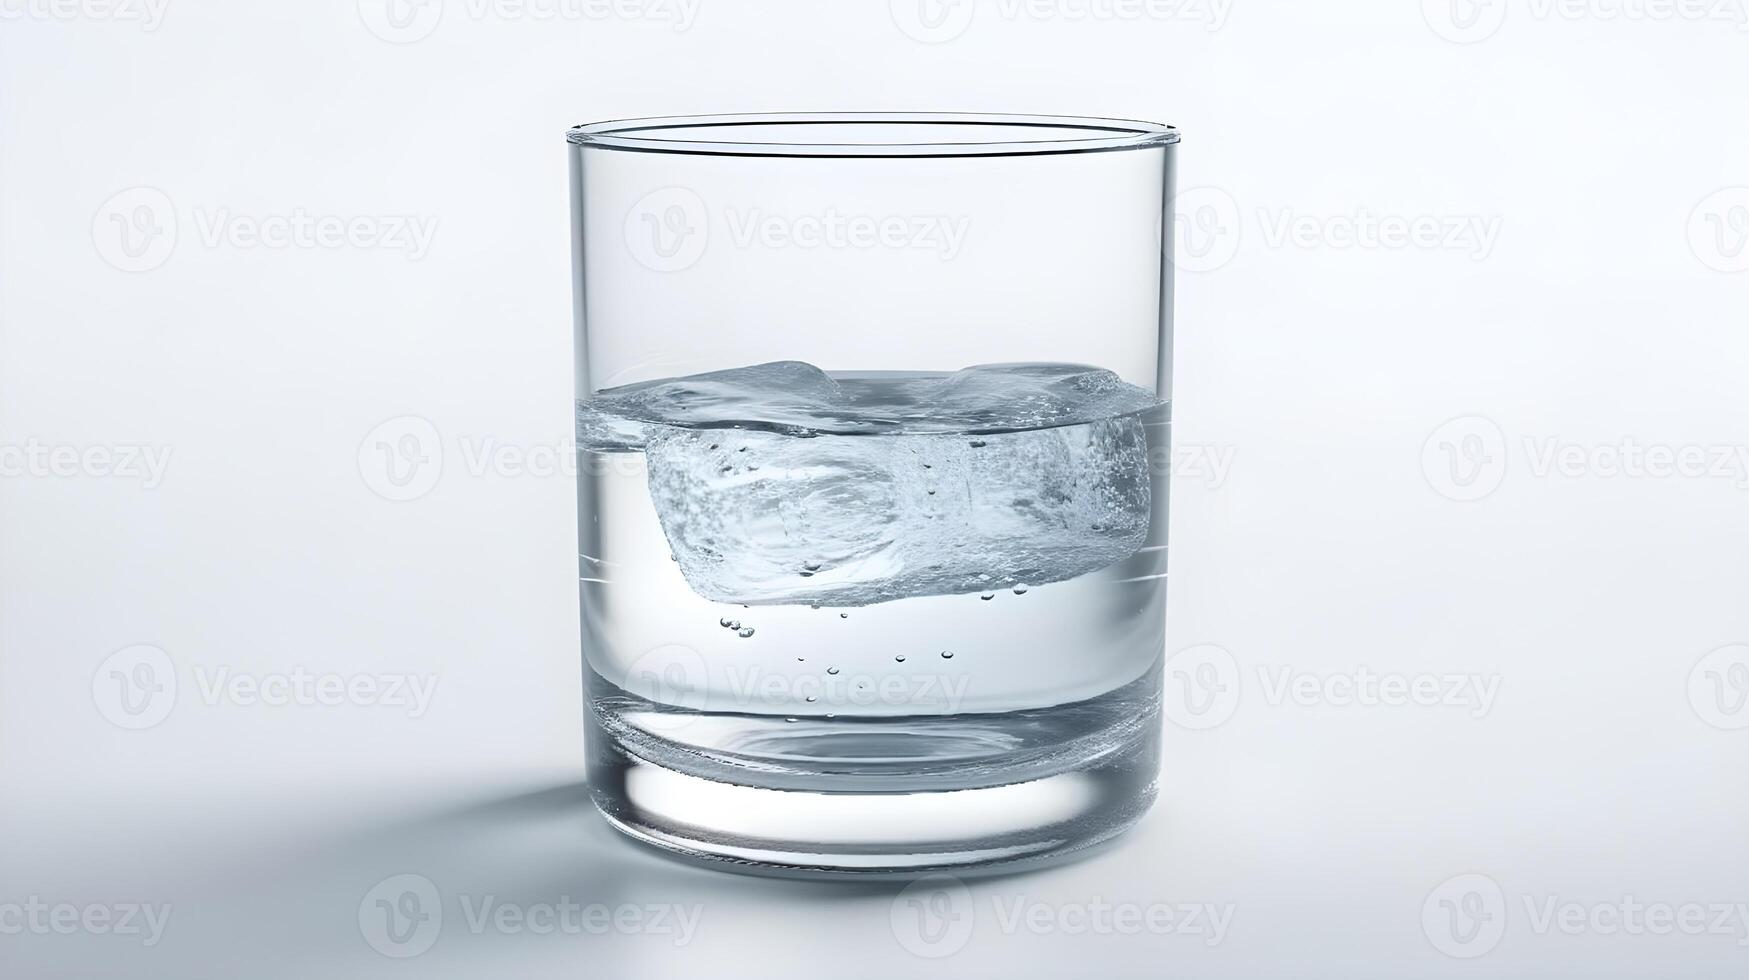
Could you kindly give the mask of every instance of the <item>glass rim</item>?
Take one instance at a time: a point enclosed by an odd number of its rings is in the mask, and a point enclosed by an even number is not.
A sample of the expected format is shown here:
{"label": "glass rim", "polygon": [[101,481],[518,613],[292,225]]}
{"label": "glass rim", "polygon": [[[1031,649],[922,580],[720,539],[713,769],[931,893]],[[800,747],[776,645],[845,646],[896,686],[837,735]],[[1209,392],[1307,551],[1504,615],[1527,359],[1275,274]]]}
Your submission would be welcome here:
{"label": "glass rim", "polygon": [[[645,117],[602,121],[574,126],[566,132],[568,143],[583,148],[712,156],[863,158],[918,158],[1018,156],[1120,151],[1174,145],[1181,139],[1174,126],[1132,119],[1054,115],[957,112],[838,112],[816,113],[773,112],[761,113]],[[758,126],[770,127],[826,125],[987,127],[992,131],[988,140],[958,141],[907,140],[903,142],[829,141],[778,142],[713,138],[687,138],[689,130]],[[1013,134],[1029,129],[1051,129],[1086,133],[1078,138],[1016,139]]]}

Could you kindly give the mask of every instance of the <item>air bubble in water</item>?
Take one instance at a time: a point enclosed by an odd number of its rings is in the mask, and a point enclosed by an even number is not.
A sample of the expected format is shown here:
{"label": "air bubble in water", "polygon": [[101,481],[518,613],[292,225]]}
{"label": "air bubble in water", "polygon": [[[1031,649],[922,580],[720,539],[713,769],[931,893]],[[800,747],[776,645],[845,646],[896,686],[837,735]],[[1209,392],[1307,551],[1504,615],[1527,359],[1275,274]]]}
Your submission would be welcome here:
{"label": "air bubble in water", "polygon": [[984,593],[980,595],[980,599],[986,601],[993,600],[994,596],[994,593]]}
{"label": "air bubble in water", "polygon": [[835,666],[827,668],[827,673],[830,675],[835,675],[840,672],[838,667]]}
{"label": "air bubble in water", "polygon": [[940,653],[940,656],[944,659],[952,659],[954,656],[954,652],[945,650]]}
{"label": "air bubble in water", "polygon": [[749,627],[738,630],[737,635],[742,638],[748,638],[754,635],[755,631],[752,627]]}
{"label": "air bubble in water", "polygon": [[904,663],[907,658],[903,655],[898,655],[894,658],[896,662]]}
{"label": "air bubble in water", "polygon": [[1014,586],[1012,590],[1014,595],[1023,595],[1027,593],[1028,589],[1023,583],[1018,585]]}

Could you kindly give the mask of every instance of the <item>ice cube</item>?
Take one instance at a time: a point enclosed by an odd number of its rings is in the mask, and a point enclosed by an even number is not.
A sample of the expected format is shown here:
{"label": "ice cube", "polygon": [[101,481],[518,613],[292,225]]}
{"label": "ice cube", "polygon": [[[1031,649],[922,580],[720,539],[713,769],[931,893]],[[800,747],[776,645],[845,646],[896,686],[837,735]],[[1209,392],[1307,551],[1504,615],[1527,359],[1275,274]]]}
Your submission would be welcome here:
{"label": "ice cube", "polygon": [[1067,364],[982,365],[950,374],[850,373],[831,375],[809,364],[788,360],[607,390],[578,406],[579,445],[601,451],[645,450],[651,499],[680,570],[692,589],[706,598],[729,603],[860,605],[905,597],[979,592],[1066,580],[1110,565],[1134,553],[1146,539],[1151,512],[1146,433],[1140,412],[1159,404],[1151,393],[1098,368]]}
{"label": "ice cube", "polygon": [[967,593],[1066,580],[1105,567],[1134,554],[1147,536],[1151,506],[1142,422],[1131,415],[1087,424],[971,437],[959,434],[794,437],[770,432],[663,429],[647,445],[650,492],[667,538],[689,587],[706,598],[729,603],[853,606],[913,596]]}

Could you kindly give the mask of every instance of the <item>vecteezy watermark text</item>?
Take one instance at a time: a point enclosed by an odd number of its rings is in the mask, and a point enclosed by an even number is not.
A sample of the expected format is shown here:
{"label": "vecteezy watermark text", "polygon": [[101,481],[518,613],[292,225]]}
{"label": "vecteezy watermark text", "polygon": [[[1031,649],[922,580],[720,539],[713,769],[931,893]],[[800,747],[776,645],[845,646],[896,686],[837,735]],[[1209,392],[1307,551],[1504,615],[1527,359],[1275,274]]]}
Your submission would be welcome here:
{"label": "vecteezy watermark text", "polygon": [[169,0],[0,0],[0,22],[27,20],[64,22],[81,21],[96,21],[120,23],[137,23],[144,32],[154,32],[163,22]]}
{"label": "vecteezy watermark text", "polygon": [[1382,212],[1366,206],[1334,213],[1313,213],[1290,207],[1257,207],[1247,212],[1230,192],[1216,186],[1186,188],[1175,196],[1170,216],[1174,266],[1186,272],[1211,272],[1231,263],[1252,231],[1265,249],[1282,249],[1372,252],[1409,250],[1452,253],[1479,262],[1489,258],[1500,242],[1504,221],[1501,215],[1472,213]]}
{"label": "vecteezy watermark text", "polygon": [[[1553,436],[1523,436],[1516,444],[1525,472],[1538,479],[1718,480],[1737,489],[1749,489],[1749,444],[1647,442],[1631,437],[1601,441],[1576,441]],[[1462,416],[1442,424],[1429,435],[1422,447],[1422,473],[1433,490],[1450,499],[1467,502],[1481,499],[1493,493],[1506,479],[1514,446],[1497,423],[1483,416]]]}
{"label": "vecteezy watermark text", "polygon": [[[1381,672],[1364,665],[1345,671],[1306,671],[1287,664],[1259,664],[1255,669],[1255,689],[1269,708],[1405,709],[1418,708],[1461,711],[1471,719],[1480,719],[1491,713],[1503,684],[1501,675],[1476,672]],[[1232,719],[1245,699],[1247,676],[1232,653],[1219,645],[1201,644],[1179,650],[1166,659],[1163,683],[1163,714],[1176,725],[1193,730],[1213,729]]]}
{"label": "vecteezy watermark text", "polygon": [[382,249],[404,252],[410,260],[420,260],[428,253],[439,222],[435,216],[398,215],[348,215],[314,214],[299,206],[284,214],[257,215],[236,213],[231,208],[196,208],[192,214],[202,244],[206,247],[288,249]]}
{"label": "vecteezy watermark text", "polygon": [[703,197],[689,187],[672,186],[654,189],[635,202],[625,214],[622,231],[626,249],[636,262],[654,271],[668,273],[689,269],[705,256],[714,234],[736,249],[866,251],[875,250],[914,251],[948,261],[958,258],[969,236],[970,216],[944,214],[869,214],[846,211],[829,205],[817,209],[774,211],[759,207],[723,207],[717,215]]}
{"label": "vecteezy watermark text", "polygon": [[161,484],[171,459],[172,448],[168,446],[118,444],[98,445],[76,445],[47,443],[33,437],[20,444],[0,444],[0,478],[108,478],[138,481],[143,489],[154,489]]}
{"label": "vecteezy watermark text", "polygon": [[445,0],[357,0],[360,19],[371,33],[389,43],[408,44],[428,38],[442,23],[447,5],[475,23],[524,21],[541,22],[647,22],[667,25],[676,33],[688,31],[696,21],[702,0],[463,0],[446,4]]}
{"label": "vecteezy watermark text", "polygon": [[1175,22],[1197,25],[1213,33],[1226,25],[1234,0],[981,0],[888,0],[892,21],[907,38],[930,45],[951,41],[965,34],[976,20],[987,16],[1009,22],[1024,20],[1058,23],[1106,23]]}
{"label": "vecteezy watermark text", "polygon": [[[299,666],[286,671],[240,671],[231,667],[194,664],[191,671],[198,702],[209,708],[364,707],[404,712],[409,719],[423,718],[430,708],[439,682],[436,674],[319,672]],[[155,727],[169,717],[185,689],[176,663],[164,649],[139,643],[111,653],[93,670],[91,689],[93,701],[102,716],[120,728],[136,731]]]}
{"label": "vecteezy watermark text", "polygon": [[1471,959],[1487,955],[1499,945],[1511,924],[1513,907],[1522,908],[1522,924],[1532,935],[1663,936],[1718,937],[1731,939],[1738,947],[1749,947],[1749,903],[1735,902],[1648,900],[1630,893],[1598,899],[1583,899],[1555,894],[1520,894],[1514,903],[1497,880],[1486,874],[1466,873],[1445,880],[1428,893],[1422,908],[1422,928],[1428,940],[1439,951],[1454,958]]}
{"label": "vecteezy watermark text", "polygon": [[[553,900],[529,903],[508,901],[491,894],[460,894],[455,897],[462,925],[470,935],[597,936],[616,934],[663,937],[677,947],[693,941],[702,919],[703,904],[583,902],[564,894]],[[455,923],[453,916],[446,917],[444,898],[435,882],[421,874],[391,875],[368,890],[359,903],[357,914],[361,934],[368,945],[384,956],[403,959],[418,956],[432,948],[442,936],[446,920]]]}
{"label": "vecteezy watermark text", "polygon": [[[199,244],[207,249],[262,250],[380,250],[397,252],[416,262],[430,253],[438,225],[437,216],[384,213],[351,214],[314,212],[301,206],[282,211],[245,213],[229,207],[195,206],[189,213]],[[100,258],[123,272],[148,272],[166,264],[175,252],[185,223],[174,201],[158,187],[138,186],[115,193],[100,206],[92,219],[91,236]]]}
{"label": "vecteezy watermark text", "polygon": [[724,691],[741,707],[790,705],[799,702],[832,708],[904,707],[955,714],[964,700],[971,675],[922,672],[844,672],[834,667],[829,673],[787,673],[725,663],[722,668],[727,682]]}
{"label": "vecteezy watermark text", "polygon": [[925,215],[920,216],[844,214],[830,207],[818,214],[771,214],[758,209],[730,209],[724,212],[731,240],[737,248],[763,247],[768,248],[832,249],[836,250],[905,249],[933,252],[946,261],[955,258],[963,245],[971,222],[969,216]]}
{"label": "vecteezy watermark text", "polygon": [[1256,671],[1265,702],[1271,706],[1294,705],[1304,707],[1324,705],[1336,707],[1452,707],[1464,709],[1475,719],[1490,713],[1500,690],[1501,678],[1498,674],[1466,673],[1381,673],[1362,666],[1349,673],[1315,673],[1300,671],[1289,665],[1259,665]]}
{"label": "vecteezy watermark text", "polygon": [[1473,44],[1495,36],[1511,17],[1539,22],[1616,22],[1637,24],[1667,22],[1713,23],[1733,26],[1738,31],[1749,29],[1749,10],[1742,0],[1422,0],[1422,14],[1428,26],[1441,38],[1459,44]]}
{"label": "vecteezy watermark text", "polygon": [[137,938],[145,949],[155,947],[161,941],[174,908],[167,903],[96,903],[50,902],[32,894],[24,902],[0,902],[0,935],[64,936],[77,934]]}
{"label": "vecteezy watermark text", "polygon": [[1211,947],[1225,941],[1237,907],[1233,903],[1112,901],[1098,896],[1082,901],[1042,900],[1023,894],[992,894],[987,915],[980,917],[973,895],[965,884],[951,875],[930,875],[910,883],[895,896],[889,908],[889,923],[895,938],[905,950],[921,958],[938,959],[956,954],[971,941],[981,917],[1004,936],[1026,935],[1115,936],[1153,935],[1192,937]]}

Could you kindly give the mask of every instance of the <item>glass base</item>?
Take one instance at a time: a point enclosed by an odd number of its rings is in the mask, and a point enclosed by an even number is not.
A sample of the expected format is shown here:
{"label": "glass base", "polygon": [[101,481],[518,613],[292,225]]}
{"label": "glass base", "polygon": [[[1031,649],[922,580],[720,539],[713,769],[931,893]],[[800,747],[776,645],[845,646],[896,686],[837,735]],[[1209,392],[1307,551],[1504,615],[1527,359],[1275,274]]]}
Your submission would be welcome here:
{"label": "glass base", "polygon": [[[834,722],[833,737],[858,742],[869,765],[855,772],[797,771],[795,752],[783,753],[768,732],[761,740],[763,760],[703,751],[695,741],[685,743],[627,725],[625,716],[592,703],[589,720],[591,796],[612,825],[633,838],[681,855],[736,870],[816,877],[920,874],[1050,863],[1103,842],[1126,830],[1146,811],[1156,795],[1160,730],[1157,700],[1149,698],[1126,718],[1040,752],[985,756],[974,766],[926,772],[895,764],[894,747],[923,744],[939,760],[942,746],[925,731],[890,731],[890,722],[860,733]],[[789,741],[817,753],[821,736],[805,724],[788,724]],[[1157,692],[1157,672],[1139,682]]]}

